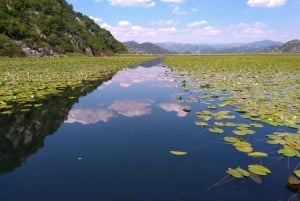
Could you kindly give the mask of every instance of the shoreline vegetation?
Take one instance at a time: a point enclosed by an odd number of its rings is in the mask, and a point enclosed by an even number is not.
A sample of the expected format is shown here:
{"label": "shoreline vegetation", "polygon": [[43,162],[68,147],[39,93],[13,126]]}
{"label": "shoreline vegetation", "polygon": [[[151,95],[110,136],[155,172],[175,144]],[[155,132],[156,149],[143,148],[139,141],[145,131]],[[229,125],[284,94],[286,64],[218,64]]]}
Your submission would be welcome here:
{"label": "shoreline vegetation", "polygon": [[[102,80],[115,74],[118,70],[146,62],[155,58],[152,56],[117,56],[115,57],[76,57],[54,58],[2,58],[0,65],[0,115],[9,115],[18,112],[25,112],[42,106],[43,102],[51,100],[51,98],[61,96],[67,92],[80,90],[83,91],[98,80]],[[69,97],[71,100],[79,97]]]}

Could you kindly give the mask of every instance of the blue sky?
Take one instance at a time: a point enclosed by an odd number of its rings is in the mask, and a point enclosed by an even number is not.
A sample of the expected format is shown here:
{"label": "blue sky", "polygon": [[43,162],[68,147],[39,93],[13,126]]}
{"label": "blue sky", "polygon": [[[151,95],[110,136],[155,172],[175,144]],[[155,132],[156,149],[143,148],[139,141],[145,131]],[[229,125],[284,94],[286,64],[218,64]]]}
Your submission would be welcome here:
{"label": "blue sky", "polygon": [[123,42],[133,40],[140,42],[170,42],[193,43],[232,43],[249,42],[268,39],[285,42],[294,39],[300,39],[300,0],[196,0],[67,0],[67,2],[73,5],[73,9],[90,17],[103,28],[109,30],[115,38]]}

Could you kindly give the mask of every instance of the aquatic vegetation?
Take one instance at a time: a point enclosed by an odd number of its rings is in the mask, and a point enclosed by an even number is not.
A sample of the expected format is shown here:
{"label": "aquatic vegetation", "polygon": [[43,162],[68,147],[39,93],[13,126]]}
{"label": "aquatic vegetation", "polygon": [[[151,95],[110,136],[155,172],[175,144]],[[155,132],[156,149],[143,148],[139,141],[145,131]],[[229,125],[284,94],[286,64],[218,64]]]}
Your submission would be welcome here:
{"label": "aquatic vegetation", "polygon": [[249,172],[239,167],[234,169],[230,168],[227,168],[229,169],[225,172],[236,178],[242,178],[247,177],[249,176]]}
{"label": "aquatic vegetation", "polygon": [[[116,57],[77,57],[55,58],[29,58],[1,59],[0,68],[0,114],[8,114],[19,111],[24,112],[40,106],[43,102],[48,100],[54,96],[60,96],[68,90],[74,90],[80,88],[86,88],[94,81],[100,80],[104,77],[111,76],[119,70],[128,67],[144,62],[154,58],[149,56],[140,57],[132,56],[120,56]],[[75,97],[70,97],[71,99]]]}
{"label": "aquatic vegetation", "polygon": [[272,144],[278,144],[282,145],[282,149],[281,147],[277,152],[282,155],[288,157],[300,157],[300,136],[299,134],[283,132],[276,132],[271,135],[266,135],[267,139],[267,143]]}
{"label": "aquatic vegetation", "polygon": [[[175,70],[182,72],[186,72],[193,78],[193,83],[189,83],[186,78],[185,86],[198,86],[198,91],[201,95],[201,98],[211,99],[213,97],[220,100],[222,97],[223,101],[217,107],[231,106],[245,118],[270,124],[276,126],[286,126],[294,128],[300,128],[300,78],[300,59],[298,55],[200,55],[196,56],[166,56],[165,63]],[[212,104],[211,108],[216,109],[216,104]]]}
{"label": "aquatic vegetation", "polygon": [[209,128],[209,131],[213,133],[217,133],[220,134],[224,133],[224,130],[215,126],[213,126]]}
{"label": "aquatic vegetation", "polygon": [[[225,142],[230,145],[237,151],[246,154],[251,162],[253,160],[258,160],[260,164],[252,164],[248,165],[248,170],[237,168],[230,168],[226,171],[227,175],[211,187],[209,189],[229,182],[236,178],[240,179],[245,177],[249,178],[258,184],[262,183],[261,176],[270,175],[272,170],[262,165],[262,160],[270,160],[269,155],[286,156],[288,160],[300,157],[300,59],[299,55],[183,55],[181,56],[166,56],[165,63],[178,75],[177,80],[184,80],[184,93],[180,97],[180,102],[184,103],[193,100],[193,104],[201,104],[202,111],[195,112],[195,125],[202,126],[204,131],[208,131],[214,133],[223,133]],[[276,128],[288,128],[297,132],[274,132],[272,135],[259,130],[265,126],[264,124],[268,124]],[[293,185],[299,185],[298,178],[300,174],[299,170],[295,170],[294,175],[288,180],[293,180]],[[264,144],[264,148],[258,148],[261,150],[255,150],[255,146],[258,142]],[[274,145],[275,151],[264,152]],[[297,193],[300,186],[295,186]],[[261,140],[262,135],[267,137]]]}
{"label": "aquatic vegetation", "polygon": [[256,152],[252,152],[248,153],[248,156],[257,157],[267,157],[268,155],[268,154],[264,152],[260,152],[254,151]]}
{"label": "aquatic vegetation", "polygon": [[175,150],[172,150],[168,152],[171,154],[177,156],[182,156],[187,154],[189,152]]}
{"label": "aquatic vegetation", "polygon": [[271,170],[268,168],[264,166],[256,164],[257,165],[248,165],[248,170],[258,175],[266,175],[271,173]]}

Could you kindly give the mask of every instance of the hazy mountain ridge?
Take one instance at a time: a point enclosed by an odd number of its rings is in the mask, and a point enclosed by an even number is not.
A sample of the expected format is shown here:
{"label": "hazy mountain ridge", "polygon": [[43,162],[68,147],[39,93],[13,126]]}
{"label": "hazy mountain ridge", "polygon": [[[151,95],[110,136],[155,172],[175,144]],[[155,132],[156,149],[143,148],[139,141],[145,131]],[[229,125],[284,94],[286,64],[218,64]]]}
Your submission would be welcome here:
{"label": "hazy mountain ridge", "polygon": [[272,46],[267,48],[263,50],[263,52],[274,53],[300,53],[300,40],[296,39],[289,41],[280,46]]}
{"label": "hazy mountain ridge", "polygon": [[143,53],[160,54],[169,54],[173,52],[171,51],[170,51],[160,46],[153,43],[148,42],[142,43],[138,43],[134,41],[126,41],[128,42],[124,42],[123,45],[135,53]]}
{"label": "hazy mountain ridge", "polygon": [[252,53],[259,52],[271,46],[279,46],[283,44],[284,43],[280,42],[269,40],[265,40],[261,41],[257,41],[248,43],[240,43],[218,44],[195,44],[173,43],[158,43],[156,44],[170,51],[178,53],[194,53],[198,54],[217,53]]}
{"label": "hazy mountain ridge", "polygon": [[88,17],[78,12],[73,12],[73,7],[64,0],[10,0],[8,1],[0,0],[0,56],[38,56],[64,54],[69,52],[72,53],[82,53],[92,55],[101,55],[128,51],[125,47],[111,35],[109,31],[101,28],[92,20]]}

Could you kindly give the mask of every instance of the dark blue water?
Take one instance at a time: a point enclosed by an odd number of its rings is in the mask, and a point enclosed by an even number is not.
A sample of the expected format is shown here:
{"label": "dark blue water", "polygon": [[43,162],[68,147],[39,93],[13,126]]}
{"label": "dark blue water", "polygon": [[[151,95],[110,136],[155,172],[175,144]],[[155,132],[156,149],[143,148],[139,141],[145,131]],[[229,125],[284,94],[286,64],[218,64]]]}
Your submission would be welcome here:
{"label": "dark blue water", "polygon": [[[231,127],[225,128],[225,134],[213,134],[208,132],[208,127],[200,127],[193,124],[197,120],[194,113],[206,108],[208,104],[180,102],[176,99],[180,96],[185,97],[194,96],[193,92],[183,91],[180,86],[181,82],[180,78],[176,78],[167,68],[158,65],[150,68],[139,67],[118,72],[110,81],[104,83],[93,92],[79,99],[69,112],[68,116],[58,129],[45,139],[42,146],[35,152],[27,157],[19,167],[0,175],[0,201],[7,201],[104,201],[207,201],[213,200],[236,201],[240,200],[249,201],[257,200],[272,201],[280,201],[287,200],[293,194],[285,186],[287,178],[296,162],[281,159],[276,153],[277,147],[266,144],[264,135],[285,129],[267,126],[257,129],[257,134],[246,138],[259,151],[267,151],[270,156],[265,159],[253,159],[224,143],[223,138],[227,133],[233,131]],[[271,168],[273,174],[263,177],[263,184],[257,184],[249,179],[235,179],[228,183],[209,189],[214,184],[225,176],[228,167],[234,168],[240,166],[247,170],[247,165],[260,163]],[[189,153],[184,156],[175,156],[170,154],[169,150],[181,150]],[[192,112],[184,112],[183,107],[191,106]],[[237,119],[244,122],[251,121]]]}

